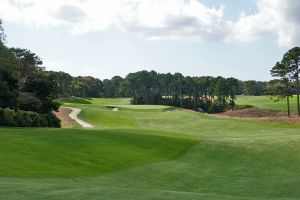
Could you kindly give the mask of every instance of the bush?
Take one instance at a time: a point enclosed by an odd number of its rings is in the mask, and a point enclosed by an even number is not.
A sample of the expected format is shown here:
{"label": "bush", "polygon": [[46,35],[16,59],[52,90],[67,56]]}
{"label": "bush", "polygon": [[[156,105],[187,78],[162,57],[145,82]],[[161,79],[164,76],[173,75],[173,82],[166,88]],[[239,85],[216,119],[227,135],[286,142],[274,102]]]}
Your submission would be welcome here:
{"label": "bush", "polygon": [[60,120],[52,113],[44,114],[40,114],[33,112],[18,110],[16,111],[8,109],[1,109],[0,107],[0,124],[1,126],[20,127],[54,127],[59,128],[61,127]]}
{"label": "bush", "polygon": [[211,104],[208,110],[208,113],[211,114],[224,112],[226,108],[220,103],[219,102],[215,102]]}
{"label": "bush", "polygon": [[52,124],[52,127],[55,127],[60,128],[61,126],[61,120],[60,119],[56,117],[57,116],[52,113],[51,113],[49,114],[48,115],[49,118],[48,121],[50,120]]}
{"label": "bush", "polygon": [[17,122],[15,120],[14,115],[15,117],[14,112],[9,109],[0,109],[0,125],[9,126],[17,126]]}
{"label": "bush", "polygon": [[14,121],[16,122],[17,126],[22,127],[30,127],[32,126],[32,122],[31,115],[29,113],[25,112],[19,112],[21,111],[14,112],[13,110],[14,114]]}
{"label": "bush", "polygon": [[34,96],[33,94],[29,93],[20,93],[20,96],[18,98],[18,108],[25,111],[30,111],[39,112],[41,110],[42,104],[41,100]]}
{"label": "bush", "polygon": [[33,117],[32,123],[32,127],[41,127],[42,126],[41,123],[41,119],[39,115],[37,114],[36,113]]}

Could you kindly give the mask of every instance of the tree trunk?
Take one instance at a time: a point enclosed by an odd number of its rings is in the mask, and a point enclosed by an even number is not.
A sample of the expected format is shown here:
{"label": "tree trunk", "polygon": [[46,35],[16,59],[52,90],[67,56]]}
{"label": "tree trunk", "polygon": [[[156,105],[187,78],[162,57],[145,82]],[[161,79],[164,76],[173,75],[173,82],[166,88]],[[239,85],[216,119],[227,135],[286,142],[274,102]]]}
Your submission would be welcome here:
{"label": "tree trunk", "polygon": [[296,77],[296,82],[297,86],[296,84],[297,98],[297,104],[298,116],[300,116],[300,111],[299,96],[299,70],[297,70]]}
{"label": "tree trunk", "polygon": [[193,100],[193,102],[194,106],[193,104],[194,110],[195,112],[196,110],[196,92],[194,87]]}
{"label": "tree trunk", "polygon": [[182,95],[182,91],[180,87],[180,100],[181,108],[183,108],[183,102]]}
{"label": "tree trunk", "polygon": [[291,116],[290,109],[290,105],[289,96],[287,96],[287,101],[288,115],[289,119]]}

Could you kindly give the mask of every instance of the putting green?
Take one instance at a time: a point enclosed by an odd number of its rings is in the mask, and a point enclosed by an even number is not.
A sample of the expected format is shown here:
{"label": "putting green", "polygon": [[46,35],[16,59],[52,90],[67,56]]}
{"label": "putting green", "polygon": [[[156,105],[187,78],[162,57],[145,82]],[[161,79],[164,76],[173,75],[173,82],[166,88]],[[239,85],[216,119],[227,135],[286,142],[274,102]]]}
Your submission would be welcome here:
{"label": "putting green", "polygon": [[166,106],[156,105],[109,105],[106,107],[110,107],[121,108],[126,109],[141,110],[162,110],[170,108],[171,107]]}

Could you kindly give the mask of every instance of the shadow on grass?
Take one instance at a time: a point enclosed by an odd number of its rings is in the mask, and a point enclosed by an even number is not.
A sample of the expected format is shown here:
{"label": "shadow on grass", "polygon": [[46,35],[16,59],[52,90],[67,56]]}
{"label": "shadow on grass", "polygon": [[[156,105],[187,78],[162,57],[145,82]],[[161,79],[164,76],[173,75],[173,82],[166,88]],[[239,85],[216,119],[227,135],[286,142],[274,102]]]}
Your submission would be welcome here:
{"label": "shadow on grass", "polygon": [[67,103],[83,104],[93,104],[89,101],[93,100],[90,98],[84,98],[74,97],[71,97],[67,98],[63,98],[59,100],[60,102]]}

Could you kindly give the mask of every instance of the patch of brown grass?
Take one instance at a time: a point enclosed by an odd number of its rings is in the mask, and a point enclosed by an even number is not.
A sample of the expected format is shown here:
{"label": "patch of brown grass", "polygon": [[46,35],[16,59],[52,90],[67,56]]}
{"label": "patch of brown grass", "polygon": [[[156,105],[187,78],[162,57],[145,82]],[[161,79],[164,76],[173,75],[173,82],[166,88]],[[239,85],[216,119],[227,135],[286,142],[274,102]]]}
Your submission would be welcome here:
{"label": "patch of brown grass", "polygon": [[59,108],[59,112],[54,112],[54,113],[61,121],[62,127],[67,128],[72,128],[77,124],[76,121],[70,118],[69,115],[72,111],[71,109],[65,108]]}
{"label": "patch of brown grass", "polygon": [[250,109],[245,109],[225,112],[217,115],[220,117],[224,117],[239,118],[243,118],[261,120],[265,120],[278,122],[295,123],[300,123],[300,117],[298,117],[297,113],[291,113],[291,118],[288,118],[288,116],[287,112],[274,110],[265,109],[257,108],[248,108]]}

